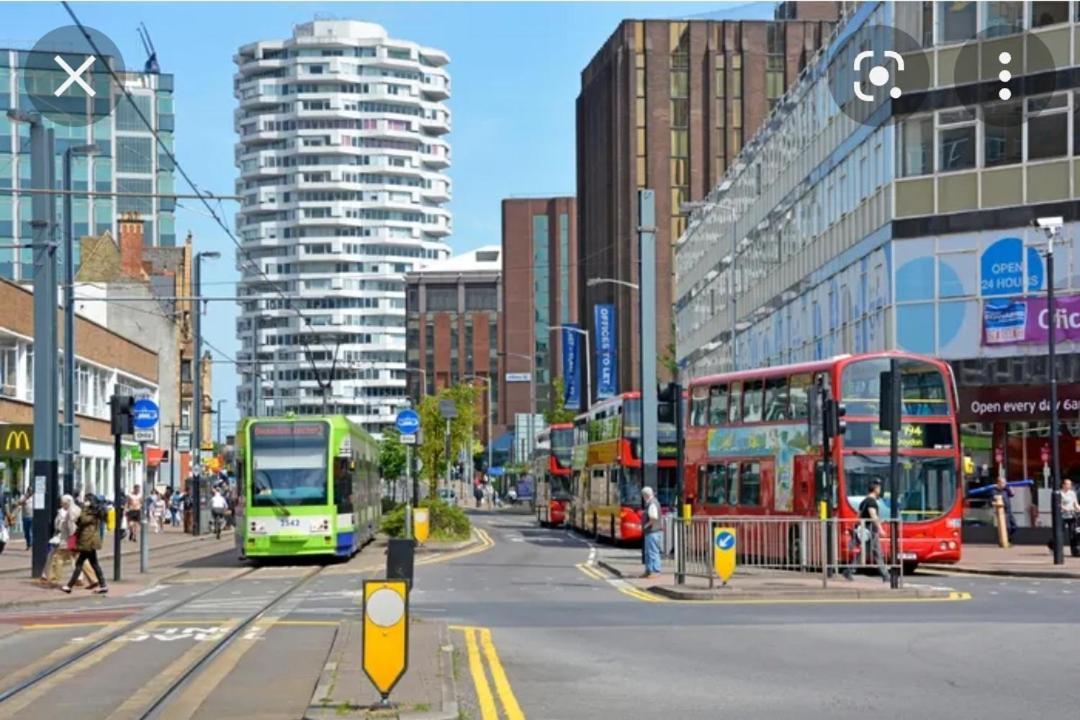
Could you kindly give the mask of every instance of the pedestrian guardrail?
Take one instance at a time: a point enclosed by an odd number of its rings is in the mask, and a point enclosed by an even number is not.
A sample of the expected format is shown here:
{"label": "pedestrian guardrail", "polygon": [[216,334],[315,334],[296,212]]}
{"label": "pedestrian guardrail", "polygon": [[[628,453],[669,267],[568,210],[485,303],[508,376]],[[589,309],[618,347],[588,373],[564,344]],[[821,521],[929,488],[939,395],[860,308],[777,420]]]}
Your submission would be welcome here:
{"label": "pedestrian guardrail", "polygon": [[677,582],[683,583],[686,577],[705,578],[712,587],[717,579],[714,540],[718,527],[734,530],[736,563],[739,569],[785,571],[820,575],[824,587],[830,578],[842,573],[852,573],[865,569],[877,569],[884,575],[902,578],[902,527],[897,528],[899,546],[895,555],[890,552],[890,523],[882,522],[882,533],[875,532],[872,523],[855,520],[743,516],[698,516],[682,520],[673,516],[666,518],[665,549],[674,554]]}

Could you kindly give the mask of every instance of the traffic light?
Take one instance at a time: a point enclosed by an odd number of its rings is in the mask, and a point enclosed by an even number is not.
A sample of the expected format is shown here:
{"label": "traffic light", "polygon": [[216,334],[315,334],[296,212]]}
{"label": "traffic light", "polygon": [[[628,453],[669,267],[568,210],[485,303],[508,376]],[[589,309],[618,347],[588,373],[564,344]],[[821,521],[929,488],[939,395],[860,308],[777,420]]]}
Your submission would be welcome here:
{"label": "traffic light", "polygon": [[113,395],[110,400],[111,422],[111,435],[128,435],[134,433],[134,411],[135,399],[131,396],[123,396]]}
{"label": "traffic light", "polygon": [[892,371],[885,371],[880,373],[879,418],[879,426],[882,431],[892,432],[899,430],[901,413],[896,380]]}
{"label": "traffic light", "polygon": [[839,437],[846,433],[846,421],[844,417],[846,414],[846,407],[841,403],[831,398],[827,398],[824,402],[823,411],[824,433],[831,439]]}

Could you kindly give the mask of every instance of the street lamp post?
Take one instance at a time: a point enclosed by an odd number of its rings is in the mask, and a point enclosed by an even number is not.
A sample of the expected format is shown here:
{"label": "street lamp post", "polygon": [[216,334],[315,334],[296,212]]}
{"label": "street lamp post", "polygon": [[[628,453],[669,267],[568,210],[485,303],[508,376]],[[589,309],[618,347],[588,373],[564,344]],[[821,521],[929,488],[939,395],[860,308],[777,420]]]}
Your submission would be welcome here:
{"label": "street lamp post", "polygon": [[[202,426],[202,333],[201,320],[203,300],[201,290],[201,263],[203,259],[220,259],[221,253],[214,251],[203,251],[195,254],[193,266],[193,296],[195,301],[192,320],[194,340],[193,378],[192,435],[193,473],[195,478],[201,478]],[[199,498],[195,495],[193,534],[200,535],[200,507]],[[196,492],[202,491],[196,482]]]}
{"label": "street lamp post", "polygon": [[72,494],[74,490],[75,458],[74,439],[75,415],[74,404],[75,382],[75,364],[74,259],[74,224],[72,194],[72,159],[74,155],[86,156],[96,153],[98,147],[94,144],[68,147],[63,154],[64,224],[64,408],[63,454],[65,459],[62,485],[64,494]]}
{"label": "street lamp post", "polygon": [[584,340],[586,381],[586,396],[584,406],[582,410],[587,411],[591,405],[591,362],[589,332],[585,329],[567,325],[553,325],[548,328],[552,331],[559,330],[566,330],[582,335]]}
{"label": "street lamp post", "polygon": [[1063,523],[1061,503],[1061,488],[1059,442],[1059,416],[1057,403],[1056,356],[1056,344],[1057,324],[1055,300],[1054,253],[1054,241],[1060,234],[1064,221],[1062,217],[1037,218],[1036,223],[1047,235],[1046,266],[1048,331],[1048,372],[1050,415],[1050,440],[1052,540],[1053,560],[1055,565],[1064,565],[1063,540]]}
{"label": "street lamp post", "polygon": [[480,380],[486,383],[487,402],[485,415],[486,431],[487,461],[488,474],[492,466],[492,427],[491,418],[492,382],[490,376],[470,375],[464,375],[462,379],[473,379]]}

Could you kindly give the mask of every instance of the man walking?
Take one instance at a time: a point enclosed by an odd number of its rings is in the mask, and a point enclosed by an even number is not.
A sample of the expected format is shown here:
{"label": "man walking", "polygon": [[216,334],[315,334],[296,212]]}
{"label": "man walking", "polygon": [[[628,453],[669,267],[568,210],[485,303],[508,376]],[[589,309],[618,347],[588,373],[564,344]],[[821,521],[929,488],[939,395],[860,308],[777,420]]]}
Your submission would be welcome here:
{"label": "man walking", "polygon": [[1009,487],[1004,477],[999,476],[992,491],[992,498],[1001,497],[1003,502],[1006,520],[1006,524],[1008,536],[1011,539],[1016,530],[1017,524],[1012,512],[1011,500],[1015,493],[1013,489]]}
{"label": "man walking", "polygon": [[661,572],[661,546],[662,532],[661,509],[652,487],[645,486],[642,490],[642,499],[645,505],[642,518],[642,523],[645,571],[642,577],[649,578]]}
{"label": "man walking", "polygon": [[866,543],[868,558],[874,559],[884,582],[889,582],[889,575],[883,559],[880,538],[884,530],[880,514],[879,500],[882,492],[881,481],[876,479],[870,481],[867,495],[859,505],[859,524],[853,529],[848,551],[853,551],[852,562],[844,571],[844,576],[849,581],[853,580],[853,574],[861,559],[863,544]]}
{"label": "man walking", "polygon": [[28,485],[24,494],[20,500],[20,506],[22,527],[27,550],[31,549],[32,543],[33,519],[34,510],[33,507],[33,489]]}
{"label": "man walking", "polygon": [[1061,487],[1061,507],[1065,539],[1069,543],[1072,557],[1080,557],[1080,543],[1076,531],[1078,518],[1080,518],[1080,505],[1071,480],[1067,478],[1062,480]]}

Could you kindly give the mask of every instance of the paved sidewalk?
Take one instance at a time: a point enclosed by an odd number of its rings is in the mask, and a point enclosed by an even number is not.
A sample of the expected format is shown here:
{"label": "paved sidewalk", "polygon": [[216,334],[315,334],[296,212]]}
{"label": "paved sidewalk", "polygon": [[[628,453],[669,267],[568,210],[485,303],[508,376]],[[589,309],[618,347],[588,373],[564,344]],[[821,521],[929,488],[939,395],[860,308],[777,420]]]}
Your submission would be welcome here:
{"label": "paved sidewalk", "polygon": [[[150,548],[148,573],[139,573],[139,557],[136,544],[130,544],[137,550],[123,553],[122,582],[113,582],[113,562],[111,554],[99,558],[109,589],[108,597],[123,597],[188,573],[190,569],[206,558],[231,551],[235,545],[231,535],[218,540],[211,535],[194,538],[177,532],[174,538],[186,538],[186,541],[166,542]],[[74,588],[71,594],[64,594],[57,585],[49,586],[28,577],[29,559],[25,558],[27,572],[10,572],[0,576],[0,607],[15,607],[48,603],[60,603],[86,597],[89,593],[85,588]],[[73,566],[66,565],[62,582],[66,582]],[[200,569],[200,573],[217,572],[217,568]]]}
{"label": "paved sidewalk", "polygon": [[1070,556],[1069,546],[1065,547],[1065,565],[1054,565],[1052,554],[1049,549],[1042,545],[1015,545],[1009,548],[1002,548],[996,545],[974,544],[963,545],[961,562],[954,565],[927,564],[920,567],[929,570],[933,570],[987,575],[1047,578],[1080,579],[1080,558]]}
{"label": "paved sidewalk", "polygon": [[687,576],[683,585],[676,584],[671,560],[666,560],[663,567],[665,572],[650,578],[640,578],[643,571],[640,550],[629,550],[606,548],[598,551],[597,564],[615,576],[623,579],[640,589],[665,597],[682,600],[718,600],[723,599],[757,601],[947,598],[952,594],[947,589],[906,582],[904,587],[893,590],[876,574],[857,574],[851,582],[839,576],[830,577],[824,588],[821,575],[786,571],[738,570],[725,587],[718,580],[711,589],[707,579]]}
{"label": "paved sidewalk", "polygon": [[[26,548],[22,536],[12,538],[0,555],[0,576],[23,570],[29,575],[31,564],[31,551]],[[183,533],[180,529],[167,526],[160,534],[149,532],[151,556],[156,549],[188,544],[198,541],[199,538]],[[106,532],[102,550],[99,554],[99,558],[111,558],[113,550],[113,533]],[[139,543],[123,540],[123,556],[138,555]]]}
{"label": "paved sidewalk", "polygon": [[459,717],[451,644],[445,623],[413,617],[409,627],[408,668],[390,694],[392,709],[378,708],[380,696],[364,672],[362,662],[363,621],[354,620],[344,621],[338,630],[334,643],[315,689],[305,720],[332,720],[338,718],[382,718],[406,720],[455,720]]}

